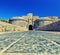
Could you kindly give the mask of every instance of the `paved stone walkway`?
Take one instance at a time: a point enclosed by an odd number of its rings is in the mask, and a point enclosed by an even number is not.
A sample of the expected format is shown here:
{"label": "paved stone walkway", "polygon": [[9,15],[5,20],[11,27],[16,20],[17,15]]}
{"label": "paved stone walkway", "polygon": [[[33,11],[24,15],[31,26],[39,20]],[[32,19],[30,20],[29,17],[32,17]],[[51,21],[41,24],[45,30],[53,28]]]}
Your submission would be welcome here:
{"label": "paved stone walkway", "polygon": [[7,34],[8,33],[2,34],[0,34],[0,53],[43,53],[56,54],[60,54],[60,34],[56,34],[47,32],[39,31],[26,31],[22,32],[15,32],[11,33],[11,32]]}

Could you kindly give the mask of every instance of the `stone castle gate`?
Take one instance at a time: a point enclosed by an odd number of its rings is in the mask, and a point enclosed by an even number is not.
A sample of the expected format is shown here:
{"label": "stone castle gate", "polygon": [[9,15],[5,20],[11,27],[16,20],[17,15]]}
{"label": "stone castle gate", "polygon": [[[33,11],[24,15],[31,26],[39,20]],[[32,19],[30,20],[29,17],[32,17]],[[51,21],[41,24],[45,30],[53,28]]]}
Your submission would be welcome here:
{"label": "stone castle gate", "polygon": [[[9,23],[12,24],[20,26],[24,28],[25,29],[29,30],[33,30],[34,28],[34,30],[39,28],[39,29],[43,30],[47,30],[48,28],[48,26],[46,29],[45,25],[46,26],[58,21],[60,19],[58,19],[54,17],[53,18],[51,17],[52,18],[46,17],[44,19],[40,19],[38,16],[34,16],[30,13],[28,14],[27,15],[27,16],[18,17],[14,17],[10,19],[9,18]],[[45,28],[42,29],[43,26]],[[51,28],[49,28],[49,29],[50,29]]]}

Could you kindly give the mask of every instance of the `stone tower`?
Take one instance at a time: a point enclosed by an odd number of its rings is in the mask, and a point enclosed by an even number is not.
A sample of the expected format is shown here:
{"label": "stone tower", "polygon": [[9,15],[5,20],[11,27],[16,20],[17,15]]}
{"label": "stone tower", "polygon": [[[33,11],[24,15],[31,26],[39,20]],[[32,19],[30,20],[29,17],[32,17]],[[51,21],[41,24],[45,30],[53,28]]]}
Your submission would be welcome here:
{"label": "stone tower", "polygon": [[28,19],[28,26],[29,28],[33,29],[33,17],[32,13],[30,13],[27,15]]}
{"label": "stone tower", "polygon": [[31,25],[33,24],[33,17],[32,13],[30,13],[26,16],[28,16],[28,24]]}

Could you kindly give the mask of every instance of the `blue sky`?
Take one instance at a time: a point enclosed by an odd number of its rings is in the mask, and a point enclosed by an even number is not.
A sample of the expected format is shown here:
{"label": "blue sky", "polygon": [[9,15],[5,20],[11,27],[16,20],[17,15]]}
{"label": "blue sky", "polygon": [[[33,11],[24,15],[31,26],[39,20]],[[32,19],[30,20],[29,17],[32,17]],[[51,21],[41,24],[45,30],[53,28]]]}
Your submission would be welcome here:
{"label": "blue sky", "polygon": [[27,14],[28,13],[33,13],[33,14],[41,17],[44,16],[56,16],[60,17],[60,0],[0,0],[0,18],[6,19],[10,18],[14,16],[22,16]]}

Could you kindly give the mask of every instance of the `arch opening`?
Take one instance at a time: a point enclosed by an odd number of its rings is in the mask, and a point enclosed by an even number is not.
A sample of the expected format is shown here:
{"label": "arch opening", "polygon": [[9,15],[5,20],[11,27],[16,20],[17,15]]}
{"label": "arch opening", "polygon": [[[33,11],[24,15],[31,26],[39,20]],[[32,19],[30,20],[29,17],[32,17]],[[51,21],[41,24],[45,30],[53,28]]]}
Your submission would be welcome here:
{"label": "arch opening", "polygon": [[29,25],[29,30],[33,30],[33,26],[31,25]]}

